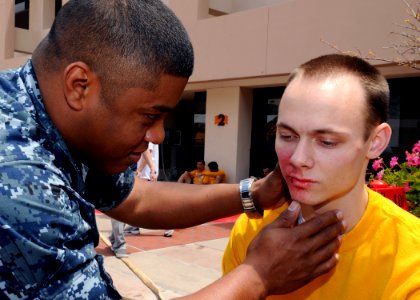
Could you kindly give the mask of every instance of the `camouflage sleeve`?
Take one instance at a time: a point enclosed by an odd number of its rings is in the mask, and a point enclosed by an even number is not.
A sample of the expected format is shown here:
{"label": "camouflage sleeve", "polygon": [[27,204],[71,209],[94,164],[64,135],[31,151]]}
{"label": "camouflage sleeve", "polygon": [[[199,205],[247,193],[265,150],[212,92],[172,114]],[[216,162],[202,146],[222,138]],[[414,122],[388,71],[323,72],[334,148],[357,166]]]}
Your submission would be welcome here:
{"label": "camouflage sleeve", "polygon": [[112,286],[104,277],[104,272],[98,264],[94,247],[97,234],[93,205],[86,201],[63,180],[57,169],[53,169],[42,163],[31,161],[25,162],[9,162],[0,164],[0,298],[26,298],[33,299],[38,298],[47,299],[66,298],[72,295],[82,295],[74,299],[93,299],[91,295],[104,296]]}
{"label": "camouflage sleeve", "polygon": [[135,174],[130,167],[126,171],[120,174],[112,175],[107,175],[97,171],[90,169],[87,174],[85,182],[86,186],[84,196],[98,209],[105,212],[108,211],[122,203],[129,195],[133,187],[135,178]]}

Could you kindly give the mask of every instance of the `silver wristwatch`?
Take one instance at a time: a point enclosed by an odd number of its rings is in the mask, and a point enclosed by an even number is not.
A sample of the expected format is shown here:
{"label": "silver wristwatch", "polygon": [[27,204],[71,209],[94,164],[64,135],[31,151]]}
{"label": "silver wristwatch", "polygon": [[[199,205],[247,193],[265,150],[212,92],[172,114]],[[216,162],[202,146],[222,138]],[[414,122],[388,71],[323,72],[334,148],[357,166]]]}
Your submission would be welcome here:
{"label": "silver wristwatch", "polygon": [[248,217],[253,219],[257,218],[261,218],[263,215],[263,210],[256,206],[252,198],[251,189],[252,185],[256,179],[254,178],[248,178],[240,181],[240,197],[244,211],[247,215]]}

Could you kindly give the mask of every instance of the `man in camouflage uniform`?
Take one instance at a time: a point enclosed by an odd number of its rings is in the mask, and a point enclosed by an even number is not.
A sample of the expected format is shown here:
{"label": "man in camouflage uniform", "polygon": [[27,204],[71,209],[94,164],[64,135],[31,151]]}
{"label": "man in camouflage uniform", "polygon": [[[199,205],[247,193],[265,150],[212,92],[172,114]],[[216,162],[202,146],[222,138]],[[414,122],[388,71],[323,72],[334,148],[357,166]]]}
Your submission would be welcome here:
{"label": "man in camouflage uniform", "polygon": [[[39,45],[30,60],[20,68],[0,73],[0,299],[121,299],[103,265],[103,258],[94,252],[99,240],[93,209],[99,209],[111,217],[134,226],[149,228],[181,228],[242,212],[238,185],[188,186],[166,182],[152,182],[137,180],[129,167],[139,159],[149,142],[160,143],[164,140],[163,122],[166,115],[176,106],[193,68],[193,50],[185,30],[171,11],[158,0],[116,0],[110,1],[70,0],[60,11],[48,35]],[[297,288],[316,276],[329,270],[336,262],[335,255],[342,226],[334,212],[328,213],[308,225],[289,228],[297,218],[298,210],[285,213],[277,223],[265,229],[258,237],[258,245],[249,251],[247,261],[227,276],[195,294],[190,298],[252,299]],[[284,201],[280,173],[277,168],[272,174],[250,186],[255,204],[267,208]],[[287,240],[287,249],[281,248]]]}

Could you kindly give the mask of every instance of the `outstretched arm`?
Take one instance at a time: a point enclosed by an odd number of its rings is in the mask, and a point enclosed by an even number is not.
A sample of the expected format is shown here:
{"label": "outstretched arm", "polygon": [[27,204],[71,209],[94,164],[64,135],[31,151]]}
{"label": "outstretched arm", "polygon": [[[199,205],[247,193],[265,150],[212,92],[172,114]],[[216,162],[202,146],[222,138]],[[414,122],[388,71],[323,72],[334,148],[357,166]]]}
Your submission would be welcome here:
{"label": "outstretched arm", "polygon": [[[240,199],[239,184],[198,185],[188,185],[171,182],[152,182],[136,179],[132,191],[126,200],[117,207],[107,213],[113,218],[135,226],[146,228],[185,228],[243,212],[243,208]],[[255,182],[252,186],[252,196],[257,205],[265,209],[280,205],[286,201],[283,180],[280,170],[276,169],[266,177]]]}

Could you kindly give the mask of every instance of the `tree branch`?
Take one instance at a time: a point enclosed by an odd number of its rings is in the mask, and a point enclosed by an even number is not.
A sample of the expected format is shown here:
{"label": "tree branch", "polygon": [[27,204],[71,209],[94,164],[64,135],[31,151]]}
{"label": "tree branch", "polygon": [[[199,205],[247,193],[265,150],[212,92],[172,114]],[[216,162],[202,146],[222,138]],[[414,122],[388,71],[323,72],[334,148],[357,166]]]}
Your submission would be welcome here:
{"label": "tree branch", "polygon": [[341,53],[356,56],[368,60],[374,60],[392,63],[420,70],[420,25],[420,2],[415,4],[417,7],[413,7],[407,0],[401,0],[408,8],[407,15],[408,13],[408,18],[404,20],[404,24],[394,24],[399,27],[414,33],[400,32],[390,32],[390,34],[398,35],[404,39],[404,42],[396,44],[392,44],[382,48],[387,49],[393,49],[398,56],[390,59],[377,56],[372,50],[369,50],[367,54],[363,54],[360,49],[343,51],[336,45],[330,43],[321,38],[321,42]]}

